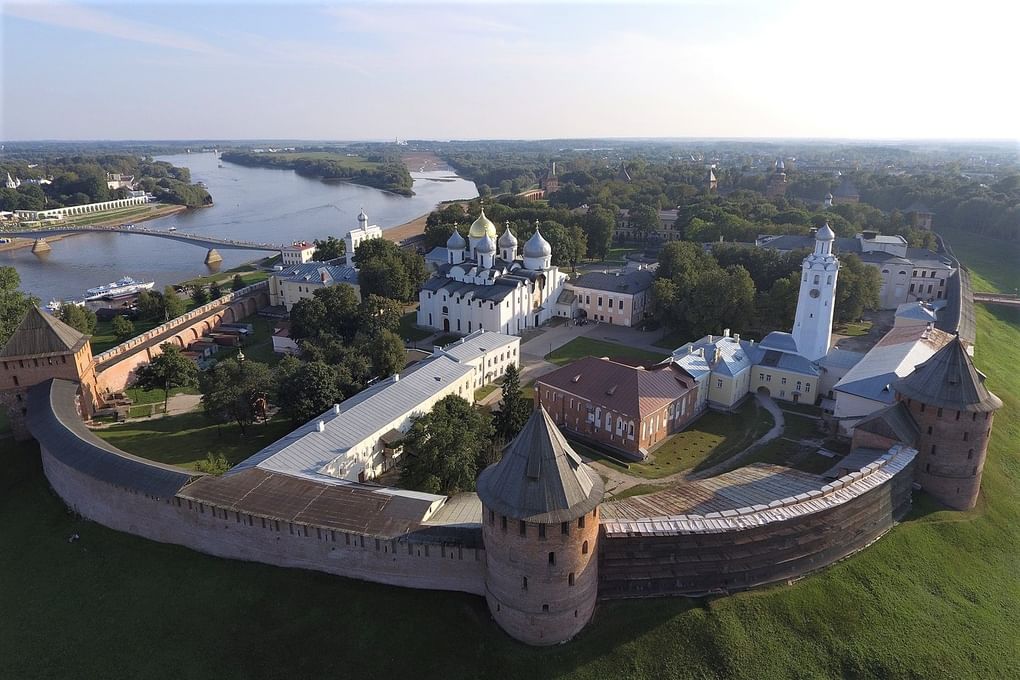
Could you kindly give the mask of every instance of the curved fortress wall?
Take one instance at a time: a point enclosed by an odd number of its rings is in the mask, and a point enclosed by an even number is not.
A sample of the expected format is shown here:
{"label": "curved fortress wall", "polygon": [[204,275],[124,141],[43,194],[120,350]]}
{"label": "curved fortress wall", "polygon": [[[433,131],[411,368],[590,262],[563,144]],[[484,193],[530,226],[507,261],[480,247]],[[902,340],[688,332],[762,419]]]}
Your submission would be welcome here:
{"label": "curved fortress wall", "polygon": [[833,481],[816,491],[776,501],[768,506],[757,506],[701,515],[686,515],[626,521],[603,518],[603,534],[600,547],[600,599],[672,595],[690,595],[737,591],[796,578],[824,567],[863,548],[883,535],[910,508],[915,450],[897,445],[873,464]]}
{"label": "curved fortress wall", "polygon": [[[77,383],[55,380],[33,387],[29,399],[29,429],[39,442],[44,471],[53,489],[78,514],[107,527],[157,541],[181,545],[211,555],[287,567],[306,568],[357,579],[407,587],[483,593],[484,552],[475,531],[451,540],[449,534],[436,536],[399,510],[390,509],[388,500],[364,489],[347,489],[352,517],[323,517],[321,525],[298,520],[300,513],[267,512],[261,513],[233,510],[217,502],[211,484],[221,478],[210,478],[130,456],[103,442],[86,428],[75,408]],[[309,482],[302,490],[306,505],[333,487]],[[364,521],[355,511],[369,502],[376,504],[370,507],[382,521]]]}

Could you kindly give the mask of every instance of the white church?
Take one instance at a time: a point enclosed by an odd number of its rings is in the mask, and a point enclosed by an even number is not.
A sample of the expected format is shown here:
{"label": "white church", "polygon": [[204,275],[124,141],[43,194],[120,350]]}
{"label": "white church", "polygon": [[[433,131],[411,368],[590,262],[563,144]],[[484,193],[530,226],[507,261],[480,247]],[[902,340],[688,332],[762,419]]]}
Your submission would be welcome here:
{"label": "white church", "polygon": [[554,316],[555,304],[568,278],[551,264],[552,248],[538,230],[524,245],[521,257],[518,256],[518,241],[508,226],[498,239],[495,224],[486,217],[483,210],[477,220],[471,225],[467,241],[455,230],[446,244],[447,258],[419,293],[420,303],[417,318],[417,325],[443,331],[466,334],[482,329],[517,335],[526,329],[540,326]]}

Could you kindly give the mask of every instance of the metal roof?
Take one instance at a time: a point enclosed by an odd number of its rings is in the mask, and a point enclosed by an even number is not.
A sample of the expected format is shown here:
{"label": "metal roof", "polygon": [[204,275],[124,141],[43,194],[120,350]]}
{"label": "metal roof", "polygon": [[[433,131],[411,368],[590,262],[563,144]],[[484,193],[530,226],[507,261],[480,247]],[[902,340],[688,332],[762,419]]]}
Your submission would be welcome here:
{"label": "metal roof", "polygon": [[331,264],[335,261],[325,262],[318,262],[312,261],[301,264],[291,265],[278,272],[274,272],[273,276],[280,279],[301,283],[302,282],[317,283],[332,282],[358,284],[358,273],[355,268],[343,265]]}
{"label": "metal roof", "polygon": [[573,520],[593,510],[602,500],[605,486],[598,474],[583,462],[579,455],[570,447],[544,408],[540,406],[534,412],[519,434],[504,450],[501,460],[483,470],[477,481],[477,493],[486,507],[502,515],[531,522],[548,524]]}
{"label": "metal roof", "polygon": [[899,378],[909,374],[917,364],[927,359],[952,338],[942,331],[921,326],[906,326],[892,329],[855,365],[836,383],[834,390],[885,403],[892,403],[894,399],[892,384]]}
{"label": "metal roof", "polygon": [[507,349],[513,345],[519,344],[521,338],[497,332],[480,330],[472,333],[442,348],[441,352],[445,355],[452,358],[461,363],[472,361],[494,350]]}
{"label": "metal roof", "polygon": [[[349,398],[341,404],[339,414],[331,409],[258,452],[231,470],[240,471],[253,467],[323,480],[322,468],[351,449],[365,443],[367,439],[393,422],[420,408],[422,404],[438,392],[471,372],[473,367],[441,355],[416,363],[413,370],[379,383]],[[323,424],[323,431],[317,430],[320,420]]]}
{"label": "metal roof", "polygon": [[186,484],[202,474],[136,457],[117,448],[101,439],[88,429],[79,415],[75,401],[79,388],[79,383],[65,380],[53,379],[30,388],[28,396],[28,429],[43,448],[64,465],[105,483],[162,498],[172,497]]}
{"label": "metal roof", "polygon": [[655,277],[653,273],[647,270],[634,270],[627,272],[593,272],[587,273],[570,282],[571,286],[575,287],[631,294],[639,293],[650,288]]}
{"label": "metal roof", "polygon": [[944,407],[963,411],[982,412],[996,411],[1003,406],[1001,400],[984,386],[984,376],[977,370],[960,339],[955,338],[917,367],[912,372],[895,383],[894,389],[905,397],[917,400],[929,406]]}
{"label": "metal roof", "polygon": [[75,353],[89,340],[85,335],[53,316],[32,305],[4,346],[0,350],[0,357],[4,358]]}

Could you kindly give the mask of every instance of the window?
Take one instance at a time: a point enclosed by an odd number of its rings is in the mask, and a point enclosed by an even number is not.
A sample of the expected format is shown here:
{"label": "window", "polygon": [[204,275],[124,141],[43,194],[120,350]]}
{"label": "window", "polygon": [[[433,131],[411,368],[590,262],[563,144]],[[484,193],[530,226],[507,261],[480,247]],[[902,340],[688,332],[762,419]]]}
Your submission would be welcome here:
{"label": "window", "polygon": [[930,435],[933,433],[933,428],[932,426],[928,426],[927,430],[927,434]]}
{"label": "window", "polygon": [[820,282],[820,276],[821,275],[815,274],[813,278],[813,284],[817,286]]}
{"label": "window", "polygon": [[963,434],[963,441],[968,441],[969,433],[970,432],[965,431]]}
{"label": "window", "polygon": [[521,536],[526,536],[526,522],[522,520],[519,523],[519,532]]}
{"label": "window", "polygon": [[935,456],[936,454],[936,445],[933,444],[931,447],[930,454],[931,456]]}
{"label": "window", "polygon": [[546,613],[549,611],[549,605],[547,604],[543,604],[542,606],[542,610],[545,614]]}
{"label": "window", "polygon": [[600,308],[603,304],[603,299],[600,295],[597,299],[597,304]]}
{"label": "window", "polygon": [[562,522],[561,525],[561,534],[564,535],[569,535],[569,522]]}
{"label": "window", "polygon": [[937,417],[940,418],[942,417],[943,413],[943,408],[941,407],[940,406],[937,410]]}
{"label": "window", "polygon": [[522,578],[522,590],[527,590],[528,588],[528,579],[525,575]]}
{"label": "window", "polygon": [[786,385],[787,383],[787,379],[785,376],[781,378],[781,383],[782,385]]}
{"label": "window", "polygon": [[574,573],[569,573],[568,578],[568,586],[572,587],[573,586],[575,585],[575,577]]}
{"label": "window", "polygon": [[507,530],[507,517],[505,516],[501,516],[501,528],[505,533]]}
{"label": "window", "polygon": [[767,374],[769,375],[766,375],[766,382],[771,382],[772,377],[771,374]]}
{"label": "window", "polygon": [[723,386],[723,382],[721,379],[717,379],[716,384],[717,388],[722,388]]}
{"label": "window", "polygon": [[494,522],[495,518],[494,511],[490,509],[489,514],[489,521],[490,525],[494,525],[495,521]]}
{"label": "window", "polygon": [[546,525],[544,524],[539,524],[538,527],[538,532],[539,538],[543,539],[546,538]]}
{"label": "window", "polygon": [[974,449],[969,449],[968,454],[968,458],[969,460],[973,458],[974,453]]}
{"label": "window", "polygon": [[582,516],[578,518],[577,523],[577,525],[579,529],[583,529],[585,526],[585,518],[583,514]]}
{"label": "window", "polygon": [[589,549],[588,545],[588,541],[584,541],[582,545],[582,555],[587,555]]}
{"label": "window", "polygon": [[549,552],[548,555],[548,564],[551,565],[555,565],[555,552]]}

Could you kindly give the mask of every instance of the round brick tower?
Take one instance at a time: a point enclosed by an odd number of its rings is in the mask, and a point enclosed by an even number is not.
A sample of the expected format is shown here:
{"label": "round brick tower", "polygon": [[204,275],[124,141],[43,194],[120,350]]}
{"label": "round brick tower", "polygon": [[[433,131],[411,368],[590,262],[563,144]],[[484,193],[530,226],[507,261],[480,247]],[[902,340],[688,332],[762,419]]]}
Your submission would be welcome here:
{"label": "round brick tower", "polygon": [[1002,407],[1002,402],[984,386],[984,376],[977,371],[962,342],[957,337],[925,362],[917,366],[913,373],[893,384],[899,400],[904,402],[920,430],[917,442],[918,455],[915,477],[924,490],[946,505],[959,510],[971,509],[976,503],[995,411]]}
{"label": "round brick tower", "polygon": [[518,436],[506,448],[500,461],[482,471],[476,487],[482,503],[482,531],[486,554],[486,597],[490,612],[499,625],[514,638],[531,645],[550,645],[569,640],[587,624],[594,610],[598,590],[597,547],[599,532],[598,506],[605,490],[601,478],[574,452],[542,407],[536,410]]}

